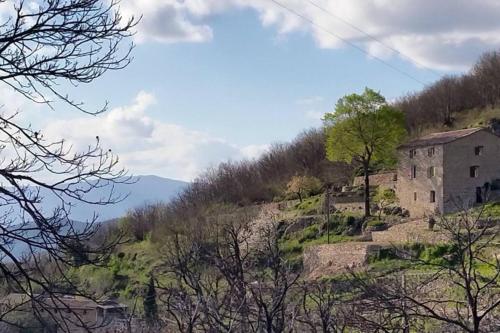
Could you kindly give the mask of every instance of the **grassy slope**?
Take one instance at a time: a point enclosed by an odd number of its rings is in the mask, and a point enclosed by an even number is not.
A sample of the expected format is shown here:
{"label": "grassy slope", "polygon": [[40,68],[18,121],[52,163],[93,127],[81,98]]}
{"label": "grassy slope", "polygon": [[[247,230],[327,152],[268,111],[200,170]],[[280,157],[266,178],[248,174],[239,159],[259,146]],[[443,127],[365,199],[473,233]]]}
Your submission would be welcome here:
{"label": "grassy slope", "polygon": [[[82,267],[74,272],[75,278],[86,288],[85,290],[98,296],[111,294],[117,297],[121,301],[127,304],[132,308],[137,299],[137,310],[141,312],[142,304],[142,293],[149,280],[151,272],[156,269],[161,265],[161,260],[156,246],[148,240],[120,245],[111,256],[108,263],[108,267],[100,267],[88,266]],[[159,274],[154,276],[162,282],[163,276]]]}

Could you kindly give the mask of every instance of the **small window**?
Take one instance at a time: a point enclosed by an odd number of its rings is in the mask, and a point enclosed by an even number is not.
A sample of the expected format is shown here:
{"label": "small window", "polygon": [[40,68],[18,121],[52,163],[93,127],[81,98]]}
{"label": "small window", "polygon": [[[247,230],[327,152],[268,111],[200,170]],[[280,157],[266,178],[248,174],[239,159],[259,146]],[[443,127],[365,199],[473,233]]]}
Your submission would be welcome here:
{"label": "small window", "polygon": [[436,199],[436,192],[434,191],[430,191],[430,201],[431,203],[435,203]]}
{"label": "small window", "polygon": [[483,152],[483,148],[485,147],[482,146],[476,146],[475,149],[475,155],[477,156],[481,156]]}
{"label": "small window", "polygon": [[428,168],[428,178],[433,178],[435,175],[435,168],[436,167],[432,166]]}
{"label": "small window", "polygon": [[471,166],[470,169],[470,177],[473,178],[477,178],[479,175],[479,166]]}
{"label": "small window", "polygon": [[416,155],[416,150],[414,149],[410,149],[409,154],[409,156],[410,158],[414,158]]}
{"label": "small window", "polygon": [[393,181],[395,181],[396,183],[397,179],[397,174],[394,174],[393,177]]}
{"label": "small window", "polygon": [[428,155],[429,157],[433,157],[435,154],[435,148],[433,147],[429,148],[428,149]]}
{"label": "small window", "polygon": [[414,201],[417,201],[417,192],[414,192]]}
{"label": "small window", "polygon": [[411,178],[414,179],[416,178],[417,168],[416,164],[415,166],[414,164],[411,168]]}

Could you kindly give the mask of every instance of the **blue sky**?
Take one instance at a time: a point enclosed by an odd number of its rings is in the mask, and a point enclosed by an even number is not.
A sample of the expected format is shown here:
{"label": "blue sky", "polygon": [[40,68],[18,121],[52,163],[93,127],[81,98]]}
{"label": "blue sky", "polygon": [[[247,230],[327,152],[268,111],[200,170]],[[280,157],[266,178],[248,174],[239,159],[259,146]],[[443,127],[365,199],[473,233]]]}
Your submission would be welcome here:
{"label": "blue sky", "polygon": [[[466,71],[480,53],[498,47],[498,18],[489,14],[497,4],[489,0],[479,1],[472,7],[464,1],[459,9],[455,1],[423,1],[416,9],[412,1],[396,1],[381,0],[363,1],[359,0],[315,1],[321,5],[411,57],[414,62],[405,59],[331,16],[316,10],[304,1],[281,0],[287,5],[366,50],[368,55],[337,40],[266,0],[245,1],[239,0],[146,0],[123,0],[124,15],[142,9],[144,17],[138,28],[133,63],[124,70],[109,73],[91,85],[81,86],[71,92],[92,107],[97,107],[108,99],[111,111],[97,119],[60,106],[56,112],[34,107],[2,90],[7,107],[27,109],[25,119],[42,128],[51,137],[65,137],[79,147],[84,147],[96,135],[122,157],[122,164],[136,174],[153,174],[178,179],[191,180],[201,171],[222,161],[256,157],[272,142],[292,140],[301,130],[321,125],[320,115],[332,110],[339,97],[369,87],[378,90],[390,100],[408,92],[421,89],[422,85],[376,60],[374,55],[421,81],[431,83],[441,75]],[[436,24],[417,21],[432,12],[439,16],[440,10],[455,18]],[[481,23],[463,17],[466,12]],[[404,15],[411,15],[412,20],[399,20]],[[421,63],[435,72],[422,68]],[[385,13],[382,18],[376,12]]]}

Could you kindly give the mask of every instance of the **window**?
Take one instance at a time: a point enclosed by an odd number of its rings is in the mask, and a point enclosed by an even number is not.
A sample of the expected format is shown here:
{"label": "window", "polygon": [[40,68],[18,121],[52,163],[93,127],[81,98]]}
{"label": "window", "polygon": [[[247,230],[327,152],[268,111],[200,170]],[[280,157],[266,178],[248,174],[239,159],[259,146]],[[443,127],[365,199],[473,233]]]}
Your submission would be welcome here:
{"label": "window", "polygon": [[417,201],[417,192],[414,192],[414,201]]}
{"label": "window", "polygon": [[430,157],[434,156],[435,152],[435,148],[433,147],[429,148],[428,149],[428,156]]}
{"label": "window", "polygon": [[481,187],[477,187],[476,190],[476,203],[481,204],[479,203],[483,203],[483,192]]}
{"label": "window", "polygon": [[435,168],[436,167],[432,166],[428,168],[428,178],[431,178],[435,176]]}
{"label": "window", "polygon": [[393,177],[393,181],[397,181],[397,174],[394,174]]}
{"label": "window", "polygon": [[475,155],[477,156],[481,156],[483,152],[483,148],[485,147],[481,146],[476,146],[474,150],[475,150]]}
{"label": "window", "polygon": [[416,178],[417,168],[416,164],[415,166],[414,164],[411,168],[411,178],[414,179]]}
{"label": "window", "polygon": [[416,151],[415,149],[411,149],[409,152],[409,156],[410,158],[414,158],[416,155]]}
{"label": "window", "polygon": [[473,178],[477,178],[479,175],[479,166],[471,166],[470,169],[470,177]]}
{"label": "window", "polygon": [[431,203],[435,203],[436,199],[436,192],[434,191],[430,191],[430,201]]}

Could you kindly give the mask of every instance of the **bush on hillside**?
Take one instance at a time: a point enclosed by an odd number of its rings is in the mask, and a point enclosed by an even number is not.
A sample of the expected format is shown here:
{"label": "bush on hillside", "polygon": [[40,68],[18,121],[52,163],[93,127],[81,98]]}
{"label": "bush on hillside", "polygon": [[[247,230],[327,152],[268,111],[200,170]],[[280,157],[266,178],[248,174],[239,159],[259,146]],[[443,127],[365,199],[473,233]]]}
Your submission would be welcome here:
{"label": "bush on hillside", "polygon": [[289,182],[287,183],[287,187],[286,194],[291,194],[296,195],[301,203],[305,197],[306,198],[311,195],[318,194],[321,190],[322,185],[320,180],[318,178],[310,176],[293,176]]}

